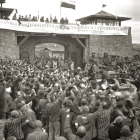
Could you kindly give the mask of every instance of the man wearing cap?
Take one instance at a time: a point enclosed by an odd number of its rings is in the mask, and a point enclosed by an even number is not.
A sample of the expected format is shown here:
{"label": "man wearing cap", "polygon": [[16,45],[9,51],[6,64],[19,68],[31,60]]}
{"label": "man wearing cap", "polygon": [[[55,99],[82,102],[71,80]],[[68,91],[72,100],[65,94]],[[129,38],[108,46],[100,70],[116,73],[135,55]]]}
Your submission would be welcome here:
{"label": "man wearing cap", "polygon": [[29,134],[27,138],[27,140],[48,140],[48,134],[47,133],[42,131],[42,126],[43,126],[41,122],[42,121],[36,120],[35,123],[35,131],[34,132]]}

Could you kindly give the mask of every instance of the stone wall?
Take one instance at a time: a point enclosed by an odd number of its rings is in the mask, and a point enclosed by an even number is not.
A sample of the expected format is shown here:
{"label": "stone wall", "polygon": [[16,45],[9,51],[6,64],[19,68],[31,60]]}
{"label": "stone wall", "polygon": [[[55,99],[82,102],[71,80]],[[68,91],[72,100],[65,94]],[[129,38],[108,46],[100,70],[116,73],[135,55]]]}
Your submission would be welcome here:
{"label": "stone wall", "polygon": [[89,40],[89,54],[91,54],[93,50],[94,51],[99,54],[102,55],[103,55],[104,52],[106,52],[110,55],[128,56],[132,56],[132,39],[131,35],[125,36],[111,35],[107,36],[103,35],[104,36],[95,35],[91,35]]}
{"label": "stone wall", "polygon": [[15,35],[15,31],[13,31],[1,29],[0,32],[0,58],[2,58],[2,59],[6,57],[13,59],[18,59],[19,57],[19,47],[17,45],[17,39]]}
{"label": "stone wall", "polygon": [[[56,37],[48,36],[32,36],[21,46],[20,47],[20,54],[24,51],[29,53],[29,60],[32,64],[34,62],[35,54],[35,46],[42,43],[55,43],[63,45],[65,48],[65,53],[64,51],[65,56],[65,60],[69,58],[72,58],[77,61],[77,66],[81,66],[81,63],[84,57],[87,61],[89,57],[90,54],[91,56],[92,51],[94,51],[102,56],[104,52],[108,52],[109,55],[129,56],[131,56],[133,55],[132,46],[132,39],[131,35],[126,36],[110,35],[106,36],[96,35],[89,35],[85,42],[86,48],[87,49],[83,49],[83,47],[78,43],[76,39],[72,38],[70,37],[72,36],[60,35],[56,35]],[[75,57],[71,56],[71,54],[73,54],[77,56]]]}

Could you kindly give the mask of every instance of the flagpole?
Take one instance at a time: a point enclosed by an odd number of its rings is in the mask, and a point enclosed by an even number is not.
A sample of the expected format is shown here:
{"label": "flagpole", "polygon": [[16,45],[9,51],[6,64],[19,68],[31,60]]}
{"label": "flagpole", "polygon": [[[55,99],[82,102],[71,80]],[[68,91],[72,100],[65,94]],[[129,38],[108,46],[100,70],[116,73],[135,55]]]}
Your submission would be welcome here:
{"label": "flagpole", "polygon": [[60,6],[60,21],[61,19],[61,4]]}

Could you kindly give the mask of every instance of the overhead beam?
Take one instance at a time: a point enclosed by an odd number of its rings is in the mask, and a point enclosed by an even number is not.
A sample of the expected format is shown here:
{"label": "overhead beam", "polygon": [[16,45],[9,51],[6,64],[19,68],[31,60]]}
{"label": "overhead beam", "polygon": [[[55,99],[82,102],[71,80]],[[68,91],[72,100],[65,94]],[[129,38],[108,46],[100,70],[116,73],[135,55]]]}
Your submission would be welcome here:
{"label": "overhead beam", "polygon": [[30,35],[30,33],[20,32],[15,32],[16,36],[26,36]]}
{"label": "overhead beam", "polygon": [[85,38],[85,39],[89,37],[86,35],[71,35],[72,38]]}
{"label": "overhead beam", "polygon": [[76,39],[83,48],[85,49],[86,47],[81,41],[79,38],[76,38]]}
{"label": "overhead beam", "polygon": [[28,35],[17,45],[20,46],[26,42],[24,41],[27,41],[31,35]]}

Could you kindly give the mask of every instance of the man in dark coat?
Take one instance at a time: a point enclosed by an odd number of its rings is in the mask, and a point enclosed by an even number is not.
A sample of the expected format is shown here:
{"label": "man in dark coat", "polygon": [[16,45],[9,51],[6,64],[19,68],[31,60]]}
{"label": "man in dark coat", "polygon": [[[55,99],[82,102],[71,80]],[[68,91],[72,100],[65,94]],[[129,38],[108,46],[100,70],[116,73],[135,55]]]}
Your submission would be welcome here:
{"label": "man in dark coat", "polygon": [[64,126],[67,112],[67,110],[70,110],[70,108],[72,105],[72,101],[71,100],[67,100],[66,103],[66,107],[61,109],[60,112],[60,116],[61,122],[60,120],[61,126],[61,131],[60,132],[61,136],[62,136],[66,137],[66,133],[64,131]]}
{"label": "man in dark coat", "polygon": [[41,128],[42,130],[42,125],[41,121],[37,120],[36,122],[35,120],[35,131],[32,133],[28,135],[27,140],[48,140],[48,134],[42,131]]}
{"label": "man in dark coat", "polygon": [[111,125],[108,131],[109,136],[110,140],[116,140],[120,138],[121,134],[122,124],[123,118],[119,116],[119,118],[118,116],[115,120]]}
{"label": "man in dark coat", "polygon": [[68,113],[66,117],[65,123],[65,127],[64,130],[67,135],[67,139],[70,140],[87,140],[84,138],[86,134],[86,128],[84,126],[80,126],[77,130],[77,135],[73,134],[71,129],[70,126],[70,113]]}

